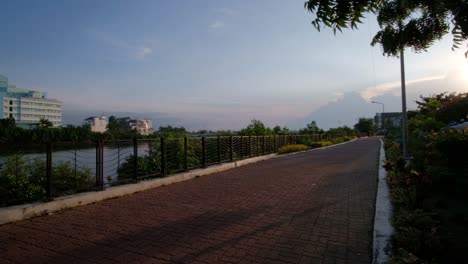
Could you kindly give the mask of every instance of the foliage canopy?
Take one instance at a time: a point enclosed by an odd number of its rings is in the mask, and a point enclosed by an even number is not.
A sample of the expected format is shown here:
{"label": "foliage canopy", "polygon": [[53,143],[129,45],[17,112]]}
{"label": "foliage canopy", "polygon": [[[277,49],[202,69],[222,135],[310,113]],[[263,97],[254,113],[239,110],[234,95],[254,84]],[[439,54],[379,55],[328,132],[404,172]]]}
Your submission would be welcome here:
{"label": "foliage canopy", "polygon": [[[341,31],[345,28],[357,29],[358,23],[362,23],[365,13],[371,13],[376,14],[378,23],[381,29],[374,37],[371,44],[380,44],[384,55],[391,56],[397,56],[400,50],[404,48],[410,48],[417,52],[424,51],[432,45],[434,41],[441,39],[452,28],[451,32],[453,36],[453,49],[458,47],[468,39],[468,1],[464,0],[358,0],[351,1],[338,0],[307,0],[304,7],[316,16],[311,23],[319,32],[322,27],[330,27],[336,34],[337,30]],[[468,55],[468,50],[464,55]]]}
{"label": "foliage canopy", "polygon": [[354,125],[354,128],[360,132],[363,133],[367,133],[369,134],[374,131],[375,128],[374,123],[372,118],[359,118],[359,119],[358,123]]}

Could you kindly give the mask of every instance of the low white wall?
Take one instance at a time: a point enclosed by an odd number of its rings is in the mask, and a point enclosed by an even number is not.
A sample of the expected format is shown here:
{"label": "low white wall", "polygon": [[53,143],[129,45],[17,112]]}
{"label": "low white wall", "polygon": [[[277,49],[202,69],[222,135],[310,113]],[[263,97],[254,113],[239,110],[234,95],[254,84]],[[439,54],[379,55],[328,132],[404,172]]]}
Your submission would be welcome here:
{"label": "low white wall", "polygon": [[390,199],[389,187],[386,181],[387,171],[383,168],[383,164],[386,158],[385,155],[384,144],[381,139],[381,144],[379,164],[378,187],[376,201],[376,207],[374,223],[373,246],[373,264],[382,264],[387,263],[391,254],[392,238],[394,231],[391,221],[393,211]]}

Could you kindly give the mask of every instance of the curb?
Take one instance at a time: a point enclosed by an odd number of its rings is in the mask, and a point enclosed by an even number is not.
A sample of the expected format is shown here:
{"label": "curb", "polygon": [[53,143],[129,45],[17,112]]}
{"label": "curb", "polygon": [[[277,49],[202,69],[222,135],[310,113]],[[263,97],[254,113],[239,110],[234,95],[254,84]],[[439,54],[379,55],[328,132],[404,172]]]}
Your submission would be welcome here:
{"label": "curb", "polygon": [[390,198],[389,187],[386,181],[387,172],[383,167],[383,162],[386,160],[383,140],[381,139],[381,143],[379,163],[378,186],[376,200],[376,207],[374,223],[373,242],[373,264],[383,264],[388,262],[392,249],[392,238],[394,231],[391,221],[393,210]]}
{"label": "curb", "polygon": [[163,186],[188,180],[198,177],[224,171],[246,165],[275,158],[279,158],[332,147],[352,142],[358,139],[354,139],[349,141],[329,146],[311,149],[303,151],[283,154],[279,155],[275,153],[212,166],[207,168],[197,169],[186,172],[173,175],[163,178],[159,178],[120,186],[110,187],[102,191],[90,192],[82,193],[54,198],[54,200],[47,202],[39,202],[0,208],[0,225],[27,219],[38,216],[47,215],[70,208],[82,205],[86,205],[105,200],[119,197]]}

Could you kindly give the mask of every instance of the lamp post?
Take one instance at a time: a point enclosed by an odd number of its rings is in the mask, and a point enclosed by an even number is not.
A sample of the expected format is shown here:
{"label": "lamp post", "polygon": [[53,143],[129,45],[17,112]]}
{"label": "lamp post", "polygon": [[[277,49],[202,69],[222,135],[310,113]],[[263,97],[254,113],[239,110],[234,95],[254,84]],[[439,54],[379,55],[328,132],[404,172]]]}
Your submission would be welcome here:
{"label": "lamp post", "polygon": [[406,161],[406,162],[408,166],[411,158],[409,155],[408,148],[408,136],[407,117],[406,96],[406,84],[405,79],[404,54],[404,50],[402,47],[400,50],[400,60],[401,78],[401,82],[402,104],[402,129],[403,151],[403,157]]}
{"label": "lamp post", "polygon": [[[405,66],[404,55],[404,50],[405,44],[403,22],[401,19],[398,24],[400,37],[400,61],[401,83],[402,109],[402,127],[403,159],[406,160],[406,166],[410,165],[411,156],[409,156],[408,145],[408,134],[407,117],[406,94]],[[401,7],[403,7],[403,2],[400,2]]]}
{"label": "lamp post", "polygon": [[382,129],[384,129],[384,122],[383,115],[385,111],[384,103],[375,101],[371,101],[371,103],[377,104],[381,104],[382,105],[382,109],[381,122]]}

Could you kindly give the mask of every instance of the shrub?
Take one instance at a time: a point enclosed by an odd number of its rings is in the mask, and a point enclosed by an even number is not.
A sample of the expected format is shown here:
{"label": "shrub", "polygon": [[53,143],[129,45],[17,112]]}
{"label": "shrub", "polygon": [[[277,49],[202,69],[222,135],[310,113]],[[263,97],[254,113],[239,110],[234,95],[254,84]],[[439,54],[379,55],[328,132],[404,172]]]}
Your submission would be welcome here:
{"label": "shrub", "polygon": [[298,144],[310,146],[315,143],[313,142],[312,142],[311,138],[307,136],[303,137],[298,138],[297,143]]}
{"label": "shrub", "polygon": [[317,142],[320,144],[320,147],[324,147],[329,146],[334,144],[333,142],[328,140],[323,140],[325,141],[321,141]]}
{"label": "shrub", "polygon": [[[46,198],[46,165],[44,160],[39,159],[28,161],[20,155],[16,155],[5,162],[4,166],[0,171],[0,206],[19,204],[41,200]],[[87,190],[93,187],[95,183],[95,178],[90,168],[84,167],[76,168],[68,161],[66,162],[61,162],[52,165],[51,183],[53,188],[52,193],[61,195],[74,193]]]}
{"label": "shrub", "polygon": [[323,146],[318,142],[314,142],[310,144],[309,147],[312,148],[319,148]]}
{"label": "shrub", "polygon": [[302,151],[309,149],[310,148],[306,145],[300,144],[294,144],[290,145],[287,145],[282,147],[278,150],[278,154],[284,154],[293,152]]}

